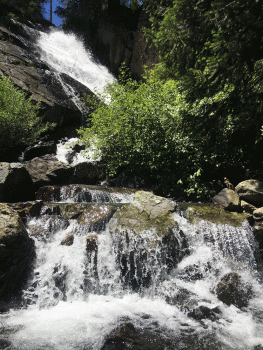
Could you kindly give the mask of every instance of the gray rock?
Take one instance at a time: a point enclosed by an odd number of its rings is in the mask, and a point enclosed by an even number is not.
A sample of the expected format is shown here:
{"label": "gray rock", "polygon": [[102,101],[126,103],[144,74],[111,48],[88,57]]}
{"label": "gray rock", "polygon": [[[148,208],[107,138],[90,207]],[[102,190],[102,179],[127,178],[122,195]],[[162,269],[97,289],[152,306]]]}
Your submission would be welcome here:
{"label": "gray rock", "polygon": [[99,165],[94,164],[89,162],[82,162],[84,163],[80,163],[75,166],[74,177],[74,182],[77,183],[90,185],[94,185],[105,178],[106,175],[104,169]]}
{"label": "gray rock", "polygon": [[34,241],[29,237],[24,225],[21,220],[18,213],[6,204],[0,203],[0,300],[7,299],[12,294],[19,292],[25,283],[32,266],[33,260],[35,256]]}
{"label": "gray rock", "polygon": [[237,192],[227,188],[225,188],[219,192],[216,196],[214,196],[212,200],[214,204],[215,204],[226,210],[234,212],[239,212],[240,210],[240,200],[238,195]]}
{"label": "gray rock", "polygon": [[15,202],[30,201],[35,199],[35,196],[33,187],[33,183],[29,173],[23,165],[19,163],[10,163],[2,162],[0,165],[0,202]]}
{"label": "gray rock", "polygon": [[240,199],[242,199],[251,204],[257,207],[259,207],[263,206],[263,182],[256,180],[250,179],[252,180],[247,180],[240,183],[235,187],[236,191],[239,195]]}
{"label": "gray rock", "polygon": [[42,157],[38,157],[24,163],[26,168],[30,175],[33,181],[35,190],[39,189],[40,187],[48,185],[63,184],[69,183],[72,179],[74,170],[75,169],[57,160],[55,156],[44,156]]}
{"label": "gray rock", "polygon": [[256,207],[243,200],[241,200],[240,204],[242,212],[244,212],[252,214],[255,209],[256,211]]}
{"label": "gray rock", "polygon": [[253,218],[256,222],[261,221],[263,220],[263,207],[261,207],[259,208],[254,210],[253,213]]}
{"label": "gray rock", "polygon": [[237,273],[231,272],[222,277],[216,288],[216,292],[218,299],[228,305],[232,304],[239,308],[246,307],[249,301],[253,294],[252,290],[252,286],[248,283],[244,283],[241,278]]}

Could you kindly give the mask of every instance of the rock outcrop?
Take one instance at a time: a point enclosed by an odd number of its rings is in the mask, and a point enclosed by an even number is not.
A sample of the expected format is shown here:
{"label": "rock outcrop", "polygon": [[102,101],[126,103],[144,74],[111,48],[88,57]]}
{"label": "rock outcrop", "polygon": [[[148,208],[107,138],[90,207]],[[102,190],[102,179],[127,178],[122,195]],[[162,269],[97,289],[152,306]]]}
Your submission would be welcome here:
{"label": "rock outcrop", "polygon": [[18,163],[12,163],[2,162],[0,165],[0,202],[17,202],[34,200],[35,196],[34,192],[33,183],[30,175],[26,168],[22,164]]}
{"label": "rock outcrop", "polygon": [[58,184],[67,184],[71,182],[73,177],[74,169],[73,167],[69,166],[62,162],[58,161],[56,157],[51,155],[41,157],[37,157],[31,160],[24,163],[27,170],[31,177],[34,184],[34,189],[37,190],[42,186]]}
{"label": "rock outcrop", "polygon": [[9,207],[7,204],[0,203],[0,300],[8,300],[9,297],[20,291],[20,290],[26,282],[29,273],[35,256],[34,242],[29,236],[17,212]]}
{"label": "rock outcrop", "polygon": [[[36,24],[16,16],[9,15],[4,13],[0,17],[0,75],[9,76],[14,85],[23,91],[36,102],[41,101],[40,115],[44,121],[47,121],[58,124],[53,132],[52,137],[58,139],[63,137],[76,135],[75,130],[82,124],[82,114],[72,98],[69,97],[66,91],[65,86],[75,93],[79,97],[85,94],[90,95],[94,95],[87,87],[65,74],[60,74],[40,60],[37,45],[37,41],[41,33],[45,31],[48,32],[51,28]],[[11,157],[7,153],[6,157]]]}

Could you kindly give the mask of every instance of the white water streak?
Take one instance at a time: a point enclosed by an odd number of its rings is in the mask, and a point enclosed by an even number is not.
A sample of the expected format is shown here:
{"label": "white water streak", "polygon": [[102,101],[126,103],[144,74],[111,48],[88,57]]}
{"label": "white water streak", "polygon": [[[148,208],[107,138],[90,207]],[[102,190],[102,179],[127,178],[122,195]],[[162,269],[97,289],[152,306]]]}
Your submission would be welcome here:
{"label": "white water streak", "polygon": [[37,44],[40,48],[41,58],[45,62],[60,73],[64,73],[70,76],[86,86],[95,93],[102,93],[105,86],[114,81],[113,75],[109,72],[107,68],[103,66],[95,60],[90,52],[86,50],[81,40],[80,40],[73,34],[67,34],[62,31],[55,30],[48,34],[43,32],[41,34]]}

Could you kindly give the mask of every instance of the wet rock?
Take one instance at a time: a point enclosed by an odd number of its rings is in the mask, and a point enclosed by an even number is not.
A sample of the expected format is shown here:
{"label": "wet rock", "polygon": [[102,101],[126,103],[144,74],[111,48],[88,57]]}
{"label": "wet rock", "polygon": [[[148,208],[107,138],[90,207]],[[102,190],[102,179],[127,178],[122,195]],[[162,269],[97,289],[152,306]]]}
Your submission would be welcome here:
{"label": "wet rock", "polygon": [[76,219],[82,214],[84,209],[83,205],[76,203],[72,203],[68,204],[62,205],[59,206],[62,217],[68,219]]}
{"label": "wet rock", "polygon": [[85,207],[81,214],[77,219],[77,223],[84,225],[88,225],[90,230],[93,230],[97,232],[104,230],[106,225],[112,217],[115,212],[116,212],[117,208],[113,206],[107,205],[90,205],[86,207]]}
{"label": "wet rock", "polygon": [[43,186],[48,185],[62,184],[69,183],[72,179],[73,174],[74,170],[73,168],[57,160],[55,156],[45,156],[41,157],[35,158],[30,161],[25,162],[25,166],[30,175],[32,179],[36,190]]}
{"label": "wet rock", "polygon": [[242,212],[244,212],[252,214],[254,210],[258,209],[257,208],[251,204],[250,204],[247,202],[243,200],[241,200],[240,204]]}
{"label": "wet rock", "polygon": [[242,182],[237,185],[235,189],[236,191],[239,195],[240,199],[242,199],[251,204],[257,206],[255,207],[259,207],[263,206],[263,182],[256,180],[250,179],[252,180],[247,180]]}
{"label": "wet rock", "polygon": [[74,236],[73,234],[69,234],[61,241],[61,245],[71,246],[74,242]]}
{"label": "wet rock", "polygon": [[91,234],[89,234],[86,238],[86,249],[88,252],[97,251],[98,249],[98,239],[97,235]]}
{"label": "wet rock", "polygon": [[231,189],[225,188],[219,192],[216,196],[214,196],[212,200],[214,204],[215,204],[221,207],[226,210],[233,212],[239,212],[240,210],[240,200],[238,195],[237,192],[236,192]]}
{"label": "wet rock", "polygon": [[30,236],[33,237],[38,238],[36,239],[41,240],[46,241],[50,235],[50,234],[49,230],[40,225],[34,224],[30,224],[28,227],[29,233],[30,231]]}
{"label": "wet rock", "polygon": [[256,222],[253,227],[253,233],[255,238],[259,245],[259,247],[262,251],[263,247],[263,223],[262,221],[260,222]]}
{"label": "wet rock", "polygon": [[135,343],[137,333],[135,328],[132,323],[128,323],[123,325],[122,325],[113,331],[108,337],[108,338],[101,349],[102,350],[124,350],[133,349],[134,347],[134,341]]}
{"label": "wet rock", "polygon": [[7,205],[0,203],[0,299],[5,300],[11,295],[16,293],[21,290],[27,279],[29,272],[30,272],[35,254],[34,241],[29,237],[27,232],[18,213]]}
{"label": "wet rock", "polygon": [[212,321],[218,320],[221,317],[222,313],[218,307],[212,308],[210,308],[206,306],[201,305],[190,312],[189,311],[188,316],[197,320],[208,319],[209,319]]}
{"label": "wet rock", "polygon": [[0,165],[0,202],[17,202],[30,201],[35,199],[35,196],[33,187],[33,183],[29,173],[23,165],[19,163],[10,163],[2,162]]}
{"label": "wet rock", "polygon": [[80,163],[75,166],[74,178],[74,182],[77,183],[90,185],[94,185],[105,178],[106,175],[104,170],[102,166],[87,162],[82,162],[84,163]]}
{"label": "wet rock", "polygon": [[43,205],[42,209],[41,210],[41,215],[45,215],[60,216],[61,214],[61,209],[59,205],[57,204],[49,203],[51,204],[47,204]]}
{"label": "wet rock", "polygon": [[92,202],[92,195],[90,189],[85,185],[70,185],[68,186],[62,186],[60,190],[61,199],[62,201],[65,200],[69,199],[73,201],[74,202]]}
{"label": "wet rock", "polygon": [[109,227],[110,232],[114,239],[116,248],[117,258],[121,267],[123,282],[129,285],[134,289],[138,289],[141,285],[145,287],[149,286],[154,276],[154,270],[161,266],[164,274],[173,269],[186,253],[186,242],[183,233],[179,230],[172,213],[175,209],[176,203],[170,200],[156,196],[150,193],[140,191],[135,194],[134,201],[121,207],[114,215],[110,222]]}
{"label": "wet rock", "polygon": [[240,276],[236,273],[232,272],[223,276],[218,284],[217,283],[216,292],[218,299],[228,305],[232,304],[239,308],[246,307],[249,301],[253,294],[251,285],[242,281]]}
{"label": "wet rock", "polygon": [[26,221],[30,218],[34,217],[38,217],[40,214],[40,213],[43,203],[42,201],[31,201],[33,202],[28,202],[12,203],[14,204],[9,203],[9,205],[10,207],[18,212],[23,222],[26,223]]}
{"label": "wet rock", "polygon": [[55,154],[56,152],[56,145],[54,141],[49,141],[51,142],[40,142],[37,144],[36,145],[27,147],[24,151],[21,157],[21,161],[27,161],[32,159],[36,157],[40,157],[45,155],[48,154]]}
{"label": "wet rock", "polygon": [[41,187],[36,193],[36,198],[37,200],[41,200],[45,202],[56,202],[60,201],[61,197],[60,196],[60,187],[58,186],[43,186],[45,187]]}
{"label": "wet rock", "polygon": [[256,209],[253,211],[253,219],[257,222],[262,221],[263,219],[263,207]]}

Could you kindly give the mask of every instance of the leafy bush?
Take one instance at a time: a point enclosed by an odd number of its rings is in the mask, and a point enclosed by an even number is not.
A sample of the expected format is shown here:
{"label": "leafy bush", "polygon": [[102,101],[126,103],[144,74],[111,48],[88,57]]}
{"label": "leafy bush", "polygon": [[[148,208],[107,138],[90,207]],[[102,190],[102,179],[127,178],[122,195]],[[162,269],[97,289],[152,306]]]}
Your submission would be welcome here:
{"label": "leafy bush", "polygon": [[[98,107],[93,113],[90,127],[79,131],[82,140],[87,146],[95,142],[97,147],[105,162],[109,166],[110,174],[113,175],[125,169],[137,174],[145,176],[153,181],[157,181],[165,190],[173,190],[184,187],[186,189],[187,179],[199,169],[199,163],[198,151],[188,135],[184,131],[183,118],[188,106],[176,83],[171,80],[163,83],[152,74],[145,82],[137,82],[127,78],[124,84],[122,76],[119,84],[115,83],[107,88]],[[111,102],[106,104],[109,94]]]}
{"label": "leafy bush", "polygon": [[4,149],[10,147],[25,144],[27,145],[36,142],[42,133],[52,126],[51,124],[40,125],[40,119],[37,115],[39,108],[39,103],[35,105],[32,103],[31,99],[26,99],[24,92],[16,89],[8,77],[0,76],[0,149]]}
{"label": "leafy bush", "polygon": [[[91,124],[89,128],[80,130],[81,141],[88,145],[95,143],[105,163],[109,168],[111,175],[115,175],[124,169],[136,174],[144,176],[161,185],[164,190],[175,192],[182,191],[187,198],[208,199],[213,193],[213,188],[209,182],[219,177],[210,174],[221,174],[221,178],[228,175],[225,169],[244,168],[248,163],[249,157],[246,153],[246,144],[244,138],[235,140],[236,132],[239,136],[242,128],[242,116],[236,114],[230,107],[226,109],[226,103],[229,99],[233,90],[232,86],[225,86],[224,90],[217,93],[212,96],[197,100],[193,103],[187,101],[186,95],[179,83],[171,79],[162,82],[154,73],[144,81],[139,83],[130,79],[124,80],[124,71],[120,78],[120,83],[111,84],[102,96],[102,100],[92,114]],[[109,97],[111,102],[107,104]]]}

